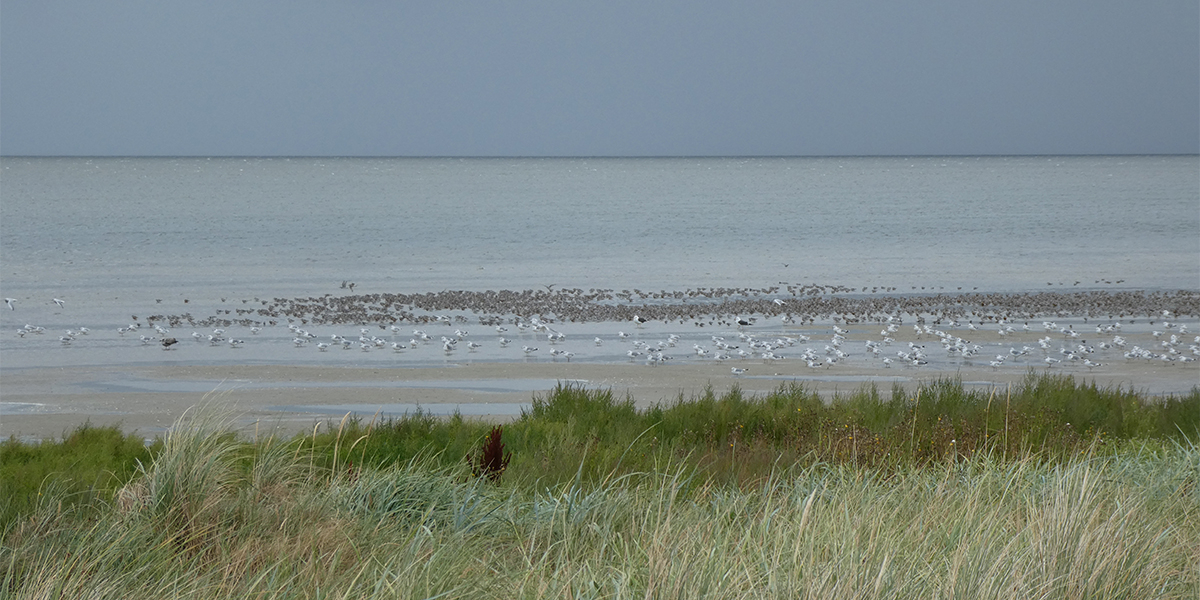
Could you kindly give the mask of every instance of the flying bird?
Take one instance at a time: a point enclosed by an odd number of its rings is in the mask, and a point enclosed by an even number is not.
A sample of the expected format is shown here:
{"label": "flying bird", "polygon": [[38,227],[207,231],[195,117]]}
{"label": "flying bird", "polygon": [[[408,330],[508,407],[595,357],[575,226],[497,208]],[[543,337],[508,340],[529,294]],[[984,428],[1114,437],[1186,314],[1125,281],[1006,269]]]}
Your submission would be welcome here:
{"label": "flying bird", "polygon": [[14,304],[17,300],[13,298],[4,298],[4,300],[7,305],[10,309],[11,310],[15,310]]}
{"label": "flying bird", "polygon": [[64,300],[58,298],[54,298],[51,300],[61,308],[63,308],[65,303],[64,304]]}

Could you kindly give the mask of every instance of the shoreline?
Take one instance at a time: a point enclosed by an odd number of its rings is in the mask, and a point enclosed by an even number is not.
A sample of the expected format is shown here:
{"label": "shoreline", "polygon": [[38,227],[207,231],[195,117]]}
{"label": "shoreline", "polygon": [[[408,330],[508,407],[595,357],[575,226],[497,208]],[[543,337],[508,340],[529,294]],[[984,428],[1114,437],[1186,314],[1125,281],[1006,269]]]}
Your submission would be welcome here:
{"label": "shoreline", "polygon": [[1200,384],[1200,292],[1044,292],[1040,293],[896,295],[894,289],[866,296],[867,288],[786,284],[765,288],[698,288],[673,292],[555,289],[474,293],[457,291],[410,295],[376,294],[261,300],[237,299],[214,311],[192,304],[196,314],[145,314],[116,331],[85,321],[94,331],[56,333],[63,323],[46,321],[48,328],[26,325],[3,342],[0,394],[0,438],[38,439],[61,436],[84,424],[113,425],[150,436],[161,434],[192,406],[208,401],[222,407],[243,431],[265,426],[294,433],[346,414],[398,416],[418,406],[470,405],[463,416],[495,420],[512,419],[535,397],[566,381],[632,398],[639,408],[698,396],[709,386],[719,394],[736,385],[748,394],[763,395],[793,381],[830,397],[873,383],[885,399],[896,382],[908,389],[930,380],[957,376],[968,385],[1001,387],[1022,381],[1030,371],[1066,373],[1078,379],[1152,395],[1185,394]]}
{"label": "shoreline", "polygon": [[1129,361],[1095,374],[1081,368],[1038,368],[997,370],[977,367],[943,370],[902,367],[883,375],[876,369],[850,367],[814,372],[799,362],[744,361],[738,365],[749,370],[743,376],[732,375],[729,364],[671,364],[654,367],[640,364],[538,363],[489,362],[442,367],[366,368],[285,365],[195,365],[143,367],[29,368],[5,374],[0,437],[27,440],[59,438],[86,423],[98,426],[117,425],[127,432],[157,437],[194,406],[208,405],[230,416],[237,432],[251,437],[273,431],[288,435],[311,430],[316,424],[338,421],[351,410],[362,419],[399,416],[420,406],[434,414],[451,414],[450,406],[459,405],[464,417],[495,421],[511,420],[537,396],[551,391],[559,382],[612,391],[617,398],[631,397],[639,409],[702,395],[709,386],[718,395],[737,385],[746,395],[761,396],[794,382],[830,398],[874,383],[882,398],[889,398],[893,383],[910,390],[933,379],[958,377],[967,387],[1002,387],[1019,384],[1030,371],[1067,374],[1102,387],[1118,387],[1157,396],[1186,394],[1199,383],[1200,370],[1190,365]]}

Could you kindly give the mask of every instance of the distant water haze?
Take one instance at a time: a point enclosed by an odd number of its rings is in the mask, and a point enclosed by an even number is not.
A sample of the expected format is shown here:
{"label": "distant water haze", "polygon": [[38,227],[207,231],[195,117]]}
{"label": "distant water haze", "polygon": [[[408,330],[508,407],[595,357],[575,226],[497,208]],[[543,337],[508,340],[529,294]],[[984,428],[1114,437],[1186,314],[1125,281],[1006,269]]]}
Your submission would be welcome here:
{"label": "distant water haze", "polygon": [[939,291],[1017,292],[1050,289],[1195,289],[1200,287],[1200,161],[1196,156],[1056,157],[379,159],[373,158],[0,158],[2,293],[26,306],[55,298],[105,309],[163,301],[176,313],[188,302],[350,293],[341,283],[356,283],[355,293],[562,287],[667,290],[720,286],[766,287],[782,282],[890,289],[897,293]]}

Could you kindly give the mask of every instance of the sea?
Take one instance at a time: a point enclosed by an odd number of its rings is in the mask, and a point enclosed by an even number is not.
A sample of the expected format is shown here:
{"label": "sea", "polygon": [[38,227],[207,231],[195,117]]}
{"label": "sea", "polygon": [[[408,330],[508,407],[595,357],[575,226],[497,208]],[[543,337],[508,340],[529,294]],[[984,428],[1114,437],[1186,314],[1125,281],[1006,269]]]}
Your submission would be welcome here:
{"label": "sea", "polygon": [[[248,342],[236,359],[229,354],[147,353],[134,338],[114,333],[141,315],[190,313],[198,316],[267,299],[389,293],[414,294],[452,290],[635,289],[650,291],[802,285],[839,286],[863,293],[1017,293],[1035,291],[1200,290],[1200,156],[788,157],[684,158],[174,158],[0,157],[0,294],[14,303],[0,307],[0,370],[31,367],[238,361],[292,362],[293,332],[278,326],[271,347]],[[617,333],[612,324],[579,332],[585,340]],[[593,361],[626,360],[615,351],[591,355]],[[45,328],[46,336],[20,335],[26,324]],[[499,350],[479,350],[479,360],[503,358]],[[190,343],[191,328],[170,333]],[[58,341],[65,331],[74,331],[73,341]],[[301,361],[323,361],[310,352]]]}

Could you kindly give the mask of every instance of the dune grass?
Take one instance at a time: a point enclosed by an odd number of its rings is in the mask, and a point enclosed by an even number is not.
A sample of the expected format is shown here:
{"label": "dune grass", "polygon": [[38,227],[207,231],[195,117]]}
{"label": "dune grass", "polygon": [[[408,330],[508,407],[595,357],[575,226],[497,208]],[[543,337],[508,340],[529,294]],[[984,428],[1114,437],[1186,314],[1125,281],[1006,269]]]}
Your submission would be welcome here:
{"label": "dune grass", "polygon": [[[256,486],[250,468],[235,465],[235,446],[168,445],[154,466],[132,485],[154,488],[150,481],[173,481],[174,489],[133,493],[142,501],[96,509],[42,507],[4,532],[2,594],[12,597],[496,598],[770,598],[775,597],[1186,598],[1200,591],[1199,451],[1194,447],[1070,459],[1054,464],[1030,460],[998,461],[987,457],[888,473],[847,465],[816,463],[779,470],[751,487],[697,482],[691,468],[665,463],[659,471],[612,477],[590,487],[575,481],[533,491],[497,485],[421,461],[332,478],[308,469],[305,457],[295,457],[269,488]],[[215,472],[206,466],[184,470],[196,480],[184,481],[177,469],[187,462],[225,465]],[[184,509],[163,511],[158,494],[169,494]]]}
{"label": "dune grass", "polygon": [[142,437],[121,432],[117,427],[100,427],[84,424],[59,441],[31,444],[12,439],[0,442],[0,525],[34,509],[39,502],[85,503],[97,498],[109,498],[135,474],[138,461],[147,462],[158,449],[157,445],[147,446]]}
{"label": "dune grass", "polygon": [[[1148,399],[1132,391],[1075,381],[1070,375],[1030,374],[1020,386],[969,390],[958,379],[939,379],[910,391],[897,385],[886,399],[870,384],[829,401],[798,384],[787,384],[761,397],[746,397],[737,386],[719,397],[711,388],[696,396],[638,411],[630,398],[619,399],[610,391],[563,385],[534,398],[531,409],[504,428],[504,442],[513,455],[505,477],[527,486],[571,480],[581,468],[585,481],[596,481],[612,473],[649,471],[666,462],[682,462],[699,468],[704,475],[747,482],[766,476],[779,465],[804,460],[887,469],[956,461],[982,453],[1012,459],[1059,460],[1084,452],[1114,451],[1126,443],[1200,442],[1200,388],[1184,396]],[[440,466],[457,465],[476,451],[490,426],[456,417],[448,419],[419,414],[402,419],[372,422],[346,418],[299,442],[329,468],[381,467],[431,453]]]}
{"label": "dune grass", "polygon": [[[1196,442],[1198,394],[1152,402],[1126,391],[1098,389],[1063,378],[1036,377],[1009,392],[969,392],[952,379],[884,400],[867,388],[828,404],[802,388],[784,387],[762,398],[746,398],[736,389],[641,411],[606,392],[563,386],[535,400],[532,410],[502,429],[512,461],[499,479],[472,475],[472,460],[492,426],[456,418],[441,420],[426,415],[375,423],[343,419],[321,432],[290,439],[239,440],[216,415],[197,412],[176,424],[165,438],[121,469],[86,493],[43,482],[40,496],[5,522],[0,533],[0,597],[179,598],[238,597],[273,598],[746,598],[849,597],[882,598],[1195,598],[1200,592],[1200,450]],[[53,443],[28,448],[10,440],[10,451],[28,450],[23,463],[49,465],[60,448]]]}

